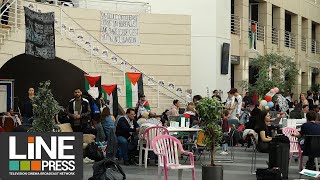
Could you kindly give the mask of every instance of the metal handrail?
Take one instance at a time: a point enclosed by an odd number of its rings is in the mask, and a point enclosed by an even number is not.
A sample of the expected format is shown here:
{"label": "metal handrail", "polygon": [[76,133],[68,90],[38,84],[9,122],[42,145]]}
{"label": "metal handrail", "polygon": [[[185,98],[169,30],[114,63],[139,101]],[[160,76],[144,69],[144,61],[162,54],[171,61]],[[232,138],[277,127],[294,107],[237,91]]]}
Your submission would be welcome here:
{"label": "metal handrail", "polygon": [[288,31],[285,31],[285,46],[291,48],[295,48],[296,46],[296,34],[293,33]]}
{"label": "metal handrail", "polygon": [[272,44],[279,44],[279,30],[274,27],[272,27]]}
{"label": "metal handrail", "polygon": [[314,39],[312,39],[311,44],[311,48],[312,52],[311,50],[312,53],[320,54],[320,42]]}
{"label": "metal handrail", "polygon": [[316,40],[312,39],[311,42],[311,51],[312,53],[316,53],[316,44],[317,44]]}
{"label": "metal handrail", "polygon": [[[12,0],[12,2],[8,5],[10,6],[6,7],[7,8],[3,10],[4,11],[0,13],[0,17],[2,17],[5,12],[18,0]],[[1,8],[2,9],[4,5],[5,6],[8,2],[7,1],[7,3],[2,5]]]}
{"label": "metal handrail", "polygon": [[301,50],[303,51],[307,51],[307,38],[305,36],[301,36]]}

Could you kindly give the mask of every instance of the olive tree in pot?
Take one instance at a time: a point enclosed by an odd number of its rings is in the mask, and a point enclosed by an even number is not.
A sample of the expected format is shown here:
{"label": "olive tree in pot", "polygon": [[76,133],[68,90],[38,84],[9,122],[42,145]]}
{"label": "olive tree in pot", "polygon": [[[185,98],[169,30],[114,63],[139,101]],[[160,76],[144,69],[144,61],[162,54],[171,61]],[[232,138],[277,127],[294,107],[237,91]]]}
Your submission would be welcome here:
{"label": "olive tree in pot", "polygon": [[211,161],[210,165],[203,165],[202,168],[202,179],[209,179],[222,180],[223,178],[223,170],[222,166],[217,165],[214,163],[215,159],[215,152],[216,148],[220,143],[222,139],[222,135],[223,137],[221,126],[217,124],[221,119],[222,112],[223,108],[223,106],[220,101],[216,98],[204,98],[199,101],[199,102],[196,107],[197,110],[200,116],[203,120],[203,124],[205,135],[205,140],[206,146],[210,151],[211,157],[210,161]]}
{"label": "olive tree in pot", "polygon": [[29,129],[29,132],[56,132],[60,130],[60,129],[56,124],[54,119],[55,117],[58,113],[61,108],[58,103],[54,98],[51,89],[49,89],[50,84],[50,80],[45,82],[41,82],[37,92],[31,102],[32,102],[33,110],[33,127]]}

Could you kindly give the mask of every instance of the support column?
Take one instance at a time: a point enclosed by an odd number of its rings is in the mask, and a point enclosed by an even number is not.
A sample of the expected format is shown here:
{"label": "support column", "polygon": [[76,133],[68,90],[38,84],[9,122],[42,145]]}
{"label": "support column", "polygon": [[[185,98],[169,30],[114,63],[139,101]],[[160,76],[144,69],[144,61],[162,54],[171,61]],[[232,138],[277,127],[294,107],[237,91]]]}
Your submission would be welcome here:
{"label": "support column", "polygon": [[[296,33],[296,47],[295,61],[297,65],[297,68],[300,69],[300,62],[302,58],[301,55],[302,55],[301,46],[302,25],[302,17],[299,15],[293,15],[292,18],[292,31],[295,35]],[[301,73],[299,73],[296,78],[296,80],[295,85],[293,90],[292,88],[292,92],[295,94],[299,94],[301,91],[301,82],[302,78],[301,77]]]}
{"label": "support column", "polygon": [[307,39],[307,58],[308,56],[309,58],[312,53],[312,21],[309,19],[304,19],[302,26],[302,32]]}
{"label": "support column", "polygon": [[265,54],[270,53],[272,50],[272,4],[269,2],[260,2],[259,5],[259,22],[264,25],[265,29],[265,50]]}
{"label": "support column", "polygon": [[311,87],[311,76],[312,78],[311,74],[312,76],[311,72],[311,68],[309,66],[307,69],[307,72],[301,74],[301,91],[302,93],[306,93]]}
{"label": "support column", "polygon": [[281,54],[285,53],[284,52],[284,48],[285,32],[285,9],[280,7],[278,7],[274,9],[274,24],[275,28],[277,28],[279,32],[279,48],[278,52]]}
{"label": "support column", "polygon": [[239,50],[240,48],[240,65],[235,65],[234,73],[235,80],[234,78],[235,87],[240,91],[242,88],[239,87],[239,83],[244,80],[247,81],[249,80],[249,59],[247,53],[247,52],[249,48],[248,25],[249,19],[249,0],[236,0],[235,3],[235,15],[240,17],[241,19],[241,36]]}

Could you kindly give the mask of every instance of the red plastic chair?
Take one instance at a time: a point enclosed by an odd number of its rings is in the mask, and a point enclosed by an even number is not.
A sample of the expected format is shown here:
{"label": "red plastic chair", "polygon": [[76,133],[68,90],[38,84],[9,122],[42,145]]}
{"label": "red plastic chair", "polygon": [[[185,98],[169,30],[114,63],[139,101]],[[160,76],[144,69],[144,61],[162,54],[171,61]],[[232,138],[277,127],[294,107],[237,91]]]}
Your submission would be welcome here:
{"label": "red plastic chair", "polygon": [[[147,168],[148,151],[153,151],[152,144],[152,139],[159,135],[165,135],[165,134],[169,135],[169,133],[167,129],[161,126],[153,126],[155,127],[150,127],[146,129],[145,130],[140,140],[139,157],[139,166],[143,165],[142,164],[142,153],[143,149],[145,152],[144,156],[144,160],[145,168]],[[146,147],[143,147],[143,144],[141,140],[146,140]]]}
{"label": "red plastic chair", "polygon": [[282,131],[284,135],[288,137],[290,141],[290,152],[289,161],[289,165],[290,167],[291,160],[293,156],[294,153],[297,153],[299,156],[300,163],[299,164],[299,169],[302,170],[302,151],[300,145],[298,141],[298,138],[294,136],[291,135],[294,134],[299,134],[299,133],[296,129],[289,127],[285,127]]}
{"label": "red plastic chair", "polygon": [[[176,138],[172,136],[168,135],[160,135],[156,137],[152,140],[152,142],[153,150],[156,155],[158,155],[158,180],[161,180],[161,174],[163,169],[164,171],[165,180],[168,180],[168,170],[171,169],[177,169],[178,171],[178,179],[181,180],[182,176],[182,170],[185,169],[192,169],[192,180],[196,180],[195,174],[194,163],[194,156],[192,152],[188,152],[184,151],[180,141]],[[182,165],[179,163],[179,159],[178,152],[180,149],[181,153],[189,155],[190,159],[190,165]]]}

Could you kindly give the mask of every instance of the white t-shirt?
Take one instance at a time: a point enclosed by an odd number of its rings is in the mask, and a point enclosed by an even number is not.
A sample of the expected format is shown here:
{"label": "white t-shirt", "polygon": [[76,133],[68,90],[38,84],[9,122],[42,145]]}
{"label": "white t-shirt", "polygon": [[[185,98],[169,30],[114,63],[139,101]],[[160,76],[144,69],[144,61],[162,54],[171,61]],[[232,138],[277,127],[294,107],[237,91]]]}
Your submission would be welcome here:
{"label": "white t-shirt", "polygon": [[[228,97],[226,104],[228,108],[231,108],[235,102],[235,96],[233,96],[230,100]],[[236,114],[237,110],[237,106],[232,112],[230,115],[229,119],[237,119]]]}
{"label": "white t-shirt", "polygon": [[242,104],[242,96],[239,94],[238,96],[234,96],[237,100],[238,101],[237,110],[236,114],[240,114],[239,115],[241,114]]}

